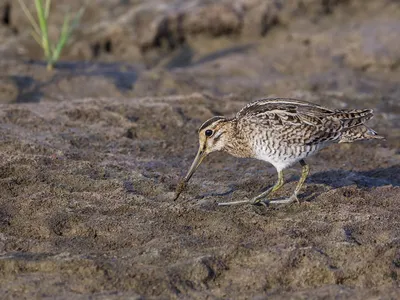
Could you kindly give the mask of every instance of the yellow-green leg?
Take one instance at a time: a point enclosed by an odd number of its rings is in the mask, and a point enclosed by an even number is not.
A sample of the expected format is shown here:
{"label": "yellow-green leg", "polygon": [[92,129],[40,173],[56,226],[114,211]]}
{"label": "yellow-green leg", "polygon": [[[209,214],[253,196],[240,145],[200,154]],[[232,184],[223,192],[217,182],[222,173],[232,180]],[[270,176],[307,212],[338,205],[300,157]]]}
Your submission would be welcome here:
{"label": "yellow-green leg", "polygon": [[299,180],[294,192],[291,197],[288,198],[283,200],[275,200],[268,202],[271,204],[287,204],[291,203],[295,201],[299,203],[297,196],[303,185],[309,173],[309,167],[305,161],[304,160],[300,160],[300,163],[302,167],[302,172],[300,180]]}
{"label": "yellow-green leg", "polygon": [[271,187],[264,192],[257,196],[251,200],[251,204],[255,205],[260,204],[266,204],[270,201],[266,200],[262,201],[262,199],[266,198],[268,196],[272,193],[276,191],[281,188],[284,183],[283,171],[279,171],[278,174],[278,180],[275,184],[275,185]]}
{"label": "yellow-green leg", "polygon": [[253,205],[261,204],[265,205],[269,202],[266,200],[267,201],[262,201],[262,199],[266,198],[268,195],[276,191],[280,188],[281,188],[284,182],[283,175],[283,171],[279,171],[278,174],[278,180],[275,185],[271,187],[264,192],[250,200],[246,200],[222,203],[218,203],[219,206],[233,205],[246,203],[255,204]]}

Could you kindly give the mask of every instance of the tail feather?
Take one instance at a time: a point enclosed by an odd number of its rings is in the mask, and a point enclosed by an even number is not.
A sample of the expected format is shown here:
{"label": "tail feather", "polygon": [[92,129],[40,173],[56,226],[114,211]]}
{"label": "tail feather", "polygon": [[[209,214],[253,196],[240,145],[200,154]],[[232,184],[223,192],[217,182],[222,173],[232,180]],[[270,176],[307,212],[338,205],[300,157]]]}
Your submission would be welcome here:
{"label": "tail feather", "polygon": [[371,109],[365,109],[359,110],[355,109],[353,110],[337,110],[335,116],[337,118],[340,120],[342,127],[345,130],[359,126],[365,123],[365,122],[373,117],[373,110]]}
{"label": "tail feather", "polygon": [[384,139],[384,137],[379,135],[372,129],[364,125],[361,125],[361,126],[349,128],[349,129],[344,131],[339,142],[340,143],[351,142],[359,140],[380,139]]}

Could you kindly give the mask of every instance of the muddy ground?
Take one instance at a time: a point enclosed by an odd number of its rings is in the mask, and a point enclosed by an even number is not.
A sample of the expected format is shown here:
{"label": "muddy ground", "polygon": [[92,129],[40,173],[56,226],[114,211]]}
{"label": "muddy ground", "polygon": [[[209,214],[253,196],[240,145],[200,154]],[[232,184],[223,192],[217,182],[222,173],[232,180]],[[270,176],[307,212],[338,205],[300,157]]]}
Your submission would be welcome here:
{"label": "muddy ground", "polygon": [[[277,1],[240,0],[228,1],[94,1],[90,1],[82,22],[54,72],[47,72],[39,50],[29,36],[28,24],[15,0],[0,3],[0,299],[56,298],[61,299],[400,299],[400,133],[400,5],[396,0]],[[368,123],[387,140],[335,145],[310,158],[311,173],[300,196],[302,203],[287,206],[261,207],[250,206],[218,207],[217,202],[235,201],[254,195],[276,182],[276,172],[271,165],[251,159],[237,159],[221,153],[210,155],[196,173],[180,199],[172,202],[175,186],[188,169],[197,149],[196,128],[209,117],[222,114],[231,116],[252,99],[271,95],[295,97],[335,108],[373,108],[376,116]],[[286,170],[287,184],[276,194],[277,198],[290,195],[299,177],[299,167]],[[61,0],[55,2],[50,35],[56,35],[65,6]],[[84,1],[69,1],[76,11]]]}

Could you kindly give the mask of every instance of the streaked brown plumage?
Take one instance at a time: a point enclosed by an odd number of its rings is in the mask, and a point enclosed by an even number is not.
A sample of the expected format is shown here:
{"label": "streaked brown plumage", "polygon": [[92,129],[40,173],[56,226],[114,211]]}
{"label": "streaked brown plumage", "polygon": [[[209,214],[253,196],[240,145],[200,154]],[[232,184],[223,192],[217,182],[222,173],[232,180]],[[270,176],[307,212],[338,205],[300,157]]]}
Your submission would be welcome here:
{"label": "streaked brown plumage", "polygon": [[[179,195],[205,156],[214,151],[224,151],[236,157],[251,157],[266,161],[274,165],[278,172],[278,182],[265,192],[250,200],[227,203],[220,203],[220,205],[227,205],[243,203],[261,204],[272,203],[289,203],[297,200],[297,195],[309,172],[309,168],[304,159],[332,143],[350,142],[367,139],[383,139],[376,132],[363,124],[373,116],[372,109],[334,110],[300,100],[284,98],[268,98],[251,102],[238,112],[234,118],[229,119],[220,116],[211,118],[202,124],[198,131],[200,147],[196,157],[189,171],[177,189],[175,200]],[[271,201],[263,199],[283,185],[283,170],[298,162],[303,166],[302,175],[292,196],[288,199]]]}

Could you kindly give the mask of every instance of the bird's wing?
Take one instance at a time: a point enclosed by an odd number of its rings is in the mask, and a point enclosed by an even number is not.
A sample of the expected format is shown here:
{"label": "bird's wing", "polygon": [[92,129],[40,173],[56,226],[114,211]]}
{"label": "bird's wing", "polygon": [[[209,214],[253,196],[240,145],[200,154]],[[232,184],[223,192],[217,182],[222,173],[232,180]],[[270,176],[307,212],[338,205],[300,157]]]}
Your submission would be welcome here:
{"label": "bird's wing", "polygon": [[236,118],[239,120],[246,120],[244,119],[255,121],[261,126],[283,126],[287,125],[296,126],[304,125],[315,126],[322,126],[324,122],[324,118],[334,115],[334,111],[331,110],[318,105],[299,100],[282,98],[275,98],[273,99],[261,99],[248,104],[242,110],[237,113]]}
{"label": "bird's wing", "polygon": [[261,99],[248,104],[242,110],[237,113],[236,117],[239,125],[250,122],[262,127],[273,127],[277,130],[288,126],[293,127],[301,126],[305,132],[312,133],[309,140],[309,144],[321,139],[328,140],[335,139],[345,130],[361,125],[367,120],[372,117],[372,110],[333,110],[311,103],[294,99],[278,98],[272,99]]}

